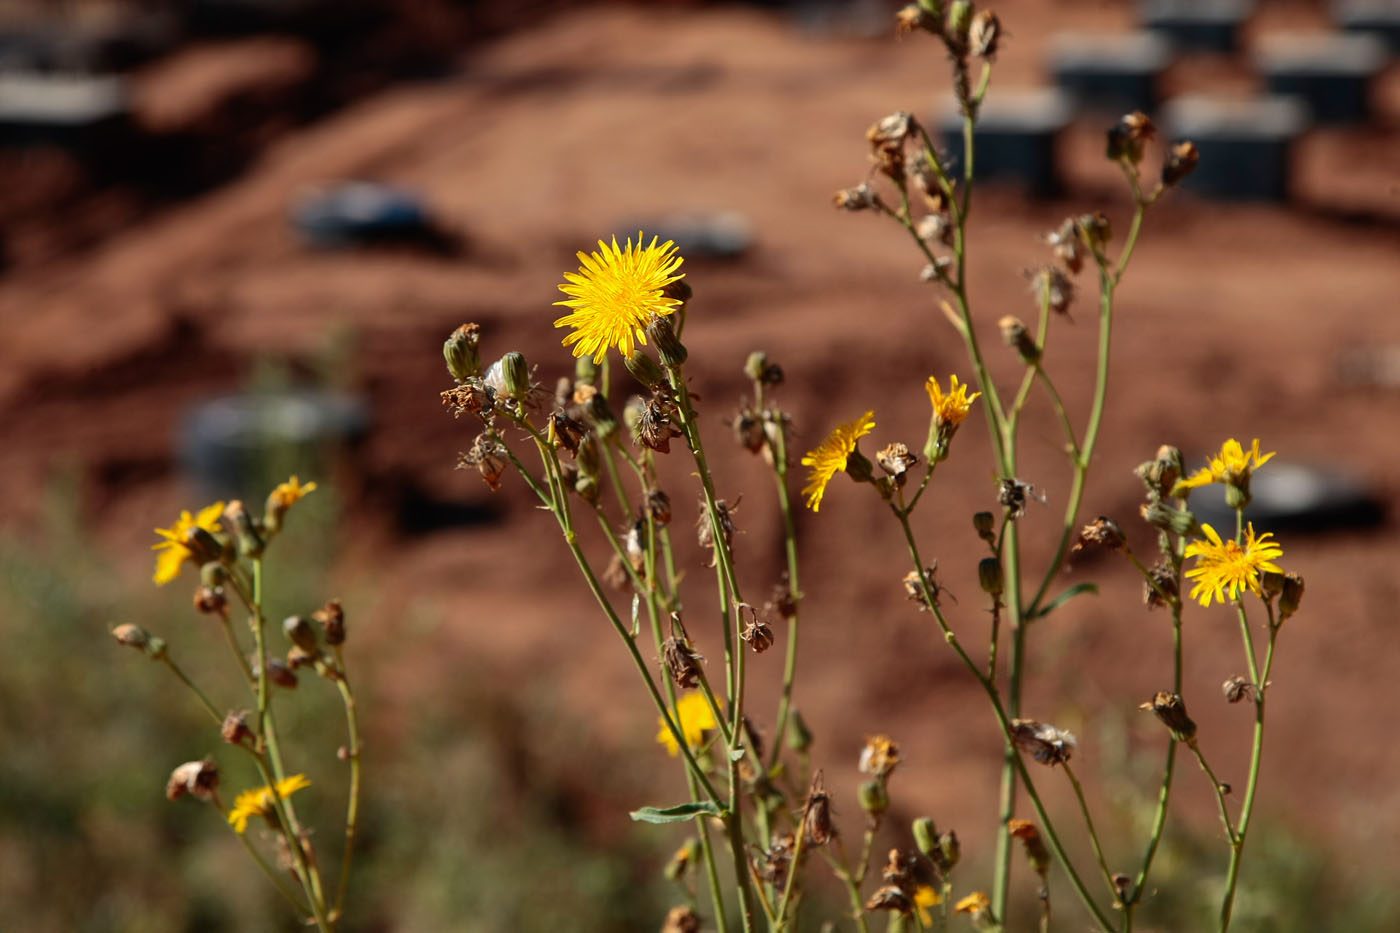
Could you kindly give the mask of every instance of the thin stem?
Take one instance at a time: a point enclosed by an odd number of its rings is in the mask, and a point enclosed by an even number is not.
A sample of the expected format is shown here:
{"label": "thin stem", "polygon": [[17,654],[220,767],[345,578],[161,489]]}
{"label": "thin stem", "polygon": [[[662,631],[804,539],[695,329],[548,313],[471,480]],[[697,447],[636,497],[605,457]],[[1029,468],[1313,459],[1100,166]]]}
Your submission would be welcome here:
{"label": "thin stem", "polygon": [[342,649],[337,645],[333,648],[337,669],[336,684],[344,705],[348,739],[347,753],[350,769],[348,796],[345,823],[345,842],[334,907],[332,913],[336,918],[341,915],[349,880],[357,831],[361,782],[361,744],[359,732],[357,708],[353,692],[346,675]]}
{"label": "thin stem", "polygon": [[171,672],[192,691],[217,725],[222,726],[224,718],[204,693],[183,671],[167,653],[162,655],[162,659]]}
{"label": "thin stem", "polygon": [[296,910],[300,919],[304,921],[314,916],[303,900],[289,887],[285,883],[280,876],[267,862],[247,838],[245,834],[239,832],[229,823],[227,810],[216,795],[211,801],[223,818],[223,822],[230,830],[274,887]]}
{"label": "thin stem", "polygon": [[1114,881],[1113,874],[1108,865],[1096,830],[1092,818],[1082,786],[1067,761],[1061,766],[1073,789],[1082,814],[1094,853],[1105,880],[1111,892],[1117,897],[1117,886]]}
{"label": "thin stem", "polygon": [[860,893],[859,884],[854,878],[849,867],[849,860],[840,836],[835,836],[833,841],[840,854],[839,861],[828,852],[824,853],[835,874],[843,882],[852,910],[852,919],[856,922],[859,933],[869,933],[863,900]]}
{"label": "thin stem", "polygon": [[1188,743],[1201,768],[1211,782],[1216,799],[1222,823],[1232,848],[1236,841],[1236,831],[1230,818],[1224,796],[1224,786],[1207,762],[1196,741],[1192,741]]}
{"label": "thin stem", "polygon": [[787,430],[780,413],[777,418],[777,439],[771,450],[780,513],[783,521],[785,554],[787,563],[788,595],[794,606],[793,614],[788,621],[788,635],[782,685],[768,769],[776,766],[787,728],[795,679],[799,634],[799,622],[801,594],[798,570],[798,551],[792,505],[787,482]]}

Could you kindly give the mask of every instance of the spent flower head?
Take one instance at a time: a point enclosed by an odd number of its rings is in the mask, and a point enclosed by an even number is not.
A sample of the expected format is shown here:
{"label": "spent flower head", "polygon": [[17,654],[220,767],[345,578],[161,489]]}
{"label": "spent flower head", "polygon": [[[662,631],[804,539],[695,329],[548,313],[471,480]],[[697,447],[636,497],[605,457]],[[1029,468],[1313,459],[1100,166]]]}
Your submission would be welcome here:
{"label": "spent flower head", "polygon": [[814,449],[802,457],[801,464],[810,468],[807,483],[801,492],[807,497],[807,506],[815,512],[819,510],[827,485],[836,474],[846,469],[853,454],[858,456],[857,447],[859,439],[870,433],[875,426],[872,409],[855,421],[841,424]]}
{"label": "spent flower head", "polygon": [[1190,595],[1203,606],[1210,606],[1212,599],[1222,603],[1237,600],[1246,589],[1261,595],[1260,571],[1282,572],[1273,561],[1284,554],[1281,546],[1271,540],[1271,532],[1256,536],[1251,522],[1241,544],[1233,540],[1223,540],[1210,524],[1201,525],[1206,540],[1194,541],[1186,546],[1185,557],[1196,557],[1198,563],[1184,575],[1196,582]]}
{"label": "spent flower head", "polygon": [[167,529],[155,529],[165,540],[153,545],[152,550],[158,550],[154,581],[157,585],[163,585],[175,579],[186,561],[193,561],[195,556],[187,543],[187,533],[196,528],[211,534],[222,530],[219,521],[226,504],[221,501],[205,507],[193,516],[185,509],[173,526]]}
{"label": "spent flower head", "polygon": [[673,313],[683,302],[669,294],[667,286],[684,277],[678,271],[683,261],[672,241],[659,244],[656,236],[646,246],[639,230],[635,247],[630,237],[621,248],[614,237],[610,245],[600,239],[598,251],[590,254],[579,252],[580,271],[565,274],[566,283],[558,287],[569,298],[554,303],[571,309],[570,313],[556,320],[553,326],[573,328],[573,332],[563,339],[564,346],[571,346],[574,356],[591,356],[595,362],[602,363],[608,349],[615,348],[625,357],[633,356],[636,344],[646,345],[645,328],[653,315],[664,316]]}
{"label": "spent flower head", "polygon": [[241,792],[236,798],[234,806],[229,812],[228,821],[239,834],[245,833],[249,819],[255,816],[269,816],[275,813],[276,800],[285,799],[297,791],[310,786],[311,782],[302,774],[296,774],[278,781],[274,785]]}

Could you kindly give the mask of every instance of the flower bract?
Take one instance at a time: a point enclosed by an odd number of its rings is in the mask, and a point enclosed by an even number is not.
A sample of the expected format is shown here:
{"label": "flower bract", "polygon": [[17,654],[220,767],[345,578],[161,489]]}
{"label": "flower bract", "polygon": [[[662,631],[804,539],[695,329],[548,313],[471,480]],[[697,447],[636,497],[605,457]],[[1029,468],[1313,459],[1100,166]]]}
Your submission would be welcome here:
{"label": "flower bract", "polygon": [[654,235],[649,245],[643,246],[643,234],[639,232],[635,246],[630,238],[620,248],[615,236],[610,244],[599,241],[599,250],[590,254],[579,252],[580,271],[565,274],[566,283],[558,287],[568,298],[554,303],[571,309],[570,313],[556,320],[553,326],[574,328],[562,344],[571,348],[574,356],[592,356],[596,364],[602,362],[608,349],[615,348],[626,357],[634,356],[635,343],[646,344],[644,329],[653,315],[665,316],[674,312],[682,301],[666,296],[666,287],[684,276],[678,271],[683,261],[671,240],[660,244]]}
{"label": "flower bract", "polygon": [[188,510],[182,511],[180,517],[172,527],[167,529],[155,529],[165,540],[151,546],[158,551],[154,580],[157,585],[163,585],[178,577],[183,564],[193,556],[184,542],[185,532],[197,526],[211,533],[221,531],[219,520],[226,504],[221,501],[207,506],[192,516]]}
{"label": "flower bract", "polygon": [[1261,593],[1259,578],[1261,571],[1283,572],[1273,561],[1284,553],[1268,532],[1256,537],[1252,523],[1248,527],[1242,545],[1233,540],[1223,540],[1210,524],[1201,526],[1207,539],[1190,543],[1185,550],[1185,557],[1196,557],[1197,563],[1185,576],[1196,581],[1190,595],[1203,606],[1210,606],[1212,599],[1222,603],[1236,600],[1246,590]]}
{"label": "flower bract", "polygon": [[296,774],[280,780],[272,787],[267,786],[239,793],[228,815],[228,821],[239,834],[245,833],[249,819],[255,816],[266,816],[274,813],[276,800],[288,798],[292,793],[309,786],[311,782],[302,774]]}
{"label": "flower bract", "polygon": [[[717,723],[705,696],[697,692],[692,692],[684,695],[677,701],[674,714],[688,746],[693,749],[698,748],[706,730],[717,728]],[[680,755],[680,747],[664,718],[658,716],[659,730],[655,739],[667,747],[668,753],[672,756]]]}
{"label": "flower bract", "polygon": [[807,497],[807,504],[814,512],[818,511],[827,485],[835,474],[845,469],[850,456],[856,449],[858,440],[874,429],[873,411],[869,411],[856,421],[841,424],[815,449],[807,453],[801,460],[801,464],[810,468],[807,484],[803,487],[802,494]]}

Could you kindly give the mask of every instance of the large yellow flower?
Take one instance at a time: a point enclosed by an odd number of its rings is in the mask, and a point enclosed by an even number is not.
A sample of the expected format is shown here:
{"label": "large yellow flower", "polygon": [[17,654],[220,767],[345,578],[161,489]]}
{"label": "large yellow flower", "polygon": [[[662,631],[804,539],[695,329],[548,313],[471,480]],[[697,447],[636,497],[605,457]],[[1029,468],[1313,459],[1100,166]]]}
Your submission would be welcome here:
{"label": "large yellow flower", "polygon": [[562,341],[565,347],[573,345],[573,356],[591,355],[596,363],[602,362],[609,348],[616,348],[627,358],[635,353],[634,341],[646,345],[644,328],[653,315],[663,316],[671,314],[681,302],[665,294],[666,286],[682,278],[677,271],[683,262],[671,240],[659,245],[655,236],[649,245],[643,246],[643,234],[639,231],[635,247],[629,237],[625,247],[619,248],[615,236],[610,245],[599,240],[599,251],[590,254],[576,253],[581,265],[578,273],[565,273],[566,283],[558,287],[569,298],[554,303],[573,309],[570,313],[556,320],[554,326],[575,329]]}
{"label": "large yellow flower", "polygon": [[807,504],[814,512],[818,511],[827,485],[835,474],[845,469],[850,455],[855,451],[860,438],[870,433],[874,426],[873,411],[869,411],[856,421],[841,424],[815,449],[807,453],[801,460],[801,465],[811,467],[807,483],[802,492],[807,498]]}
{"label": "large yellow flower", "polygon": [[1224,442],[1219,454],[1210,458],[1208,466],[1199,470],[1176,484],[1175,493],[1216,483],[1222,483],[1247,489],[1250,473],[1274,456],[1274,452],[1261,455],[1259,439],[1254,439],[1249,450],[1244,449],[1240,442],[1232,438]]}
{"label": "large yellow flower", "polygon": [[955,427],[965,420],[975,400],[981,396],[980,392],[973,393],[970,397],[967,395],[968,385],[960,385],[957,375],[951,375],[948,393],[943,393],[936,377],[930,376],[926,383],[926,389],[931,401],[935,418],[951,427]]}
{"label": "large yellow flower", "polygon": [[228,821],[239,834],[245,833],[249,818],[256,816],[266,816],[275,812],[275,800],[285,799],[295,792],[309,786],[311,782],[301,773],[276,781],[275,788],[266,786],[240,793],[228,815]]}
{"label": "large yellow flower", "polygon": [[1203,606],[1209,606],[1213,598],[1223,604],[1227,596],[1233,602],[1247,589],[1256,593],[1261,593],[1259,578],[1261,571],[1283,572],[1273,561],[1284,553],[1276,542],[1268,540],[1272,536],[1269,532],[1256,537],[1251,523],[1247,529],[1243,546],[1232,540],[1223,540],[1209,523],[1201,526],[1208,540],[1193,542],[1186,547],[1185,556],[1197,558],[1197,564],[1185,574],[1197,582],[1190,595]]}
{"label": "large yellow flower", "polygon": [[155,528],[156,533],[167,539],[151,546],[158,552],[154,581],[158,585],[163,585],[177,578],[183,565],[193,555],[184,543],[185,532],[197,526],[212,533],[222,530],[218,520],[226,505],[221,501],[207,506],[194,515],[185,509],[175,524],[169,529]]}
{"label": "large yellow flower", "polygon": [[[677,718],[679,727],[689,747],[697,750],[706,730],[717,728],[717,723],[705,696],[698,692],[684,694],[677,702],[674,713]],[[666,746],[669,754],[674,757],[680,754],[680,747],[663,717],[658,716],[659,730],[655,739]]]}

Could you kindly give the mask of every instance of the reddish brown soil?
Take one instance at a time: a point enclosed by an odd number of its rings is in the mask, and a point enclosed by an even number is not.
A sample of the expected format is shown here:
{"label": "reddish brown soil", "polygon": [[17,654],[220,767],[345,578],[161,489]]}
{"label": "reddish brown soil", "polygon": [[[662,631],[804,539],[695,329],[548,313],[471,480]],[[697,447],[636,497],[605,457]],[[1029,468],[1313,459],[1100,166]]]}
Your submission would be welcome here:
{"label": "reddish brown soil", "polygon": [[[870,407],[877,411],[876,442],[921,443],[928,416],[922,379],[969,369],[909,243],[888,222],[833,212],[828,194],[865,174],[864,128],[889,110],[927,111],[946,89],[943,63],[929,42],[806,35],[755,11],[688,12],[618,8],[557,17],[472,55],[459,78],[391,89],[275,143],[241,179],[68,257],[21,266],[0,282],[0,465],[6,522],[31,521],[30,496],[56,462],[78,461],[104,540],[139,579],[153,519],[190,504],[171,464],[171,435],[187,404],[232,385],[257,355],[309,356],[347,330],[357,345],[348,377],[371,395],[377,427],[354,471],[367,495],[351,502],[345,589],[360,618],[359,664],[382,650],[377,689],[404,716],[461,669],[487,669],[515,691],[557,690],[597,726],[601,749],[648,748],[655,716],[544,517],[508,482],[504,524],[400,538],[375,494],[406,477],[446,500],[485,502],[478,480],[450,468],[472,433],[440,412],[440,340],[466,319],[485,323],[487,353],[522,348],[547,384],[568,368],[549,306],[574,253],[620,223],[679,210],[739,209],[753,221],[757,248],[739,263],[691,262],[690,365],[724,497],[743,496],[738,554],[747,591],[762,596],[776,577],[780,546],[769,478],[747,455],[729,454],[724,422],[743,388],[739,368],[749,349],[765,347],[789,374],[782,395],[804,444]],[[1365,133],[1316,135],[1303,148],[1298,206],[1223,206],[1173,196],[1153,212],[1120,296],[1111,400],[1084,513],[1117,515],[1144,552],[1152,539],[1134,519],[1140,489],[1130,470],[1165,441],[1197,454],[1230,436],[1260,438],[1286,460],[1340,464],[1360,472],[1384,500],[1394,495],[1400,392],[1340,385],[1334,363],[1349,348],[1400,340],[1394,314],[1400,276],[1399,99],[1393,78],[1382,87],[1385,126]],[[900,740],[907,763],[895,787],[906,806],[956,819],[974,841],[991,825],[998,741],[980,695],[899,589],[906,568],[896,525],[857,488],[838,482],[820,515],[802,515],[806,612],[799,704],[820,735],[817,754],[837,792],[849,802],[861,736],[886,731]],[[1383,719],[1400,699],[1393,677],[1397,587],[1393,527],[1371,533],[1285,540],[1287,564],[1308,577],[1307,609],[1288,626],[1276,670],[1262,807],[1271,818],[1346,846],[1395,849],[1400,751]],[[1146,612],[1127,568],[1108,561],[1093,566],[1104,593],[1072,604],[1035,633],[1026,712],[1079,730],[1086,773],[1096,785],[1103,723],[1127,723],[1134,749],[1157,758],[1162,736],[1132,708],[1170,680],[1168,620]],[[1003,387],[1018,375],[995,330],[1001,314],[1033,315],[1022,271],[1047,259],[1036,237],[1071,212],[1102,208],[1123,231],[1128,201],[1100,156],[1100,127],[1090,120],[1070,133],[1072,195],[1050,204],[991,188],[978,198],[970,275],[979,333]],[[288,201],[307,185],[344,177],[373,177],[423,190],[468,245],[460,261],[396,253],[315,255],[299,246],[285,223]],[[953,621],[971,645],[984,638],[969,514],[993,502],[987,431],[979,416],[965,425],[918,521],[926,549],[956,597]],[[1187,621],[1188,695],[1220,774],[1240,787],[1246,767],[1249,710],[1219,700],[1219,682],[1241,671],[1238,630],[1227,610],[1195,611]],[[992,90],[1039,82],[1041,37],[1057,28],[1122,26],[1126,14],[1089,4],[1005,2],[1000,11],[1011,32]],[[1050,497],[1024,519],[1033,568],[1046,558],[1066,497],[1067,475],[1050,411],[1038,397],[1027,412],[1022,474]],[[1047,362],[1082,427],[1095,357],[1092,287],[1087,278],[1071,321],[1056,321]],[[703,651],[721,654],[703,610],[714,589],[696,569],[690,617]],[[781,665],[777,651],[754,661],[754,710],[770,710]],[[673,462],[670,487],[682,525],[694,519],[687,470]],[[1209,833],[1211,802],[1192,767],[1182,794]],[[1309,7],[1288,5],[1258,26],[1317,22]],[[260,52],[296,69],[296,54],[270,45]],[[1175,76],[1187,87],[1212,78],[1205,68]]]}

